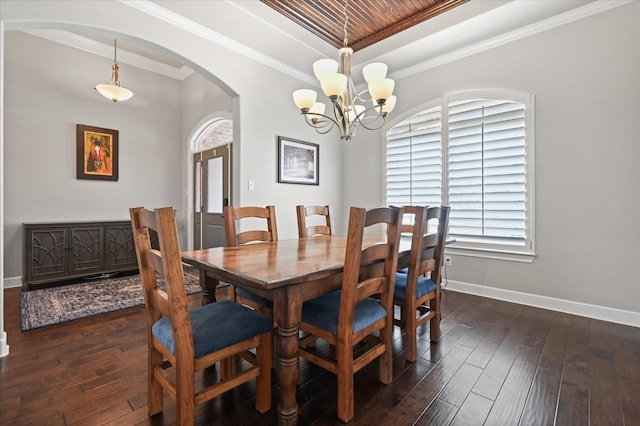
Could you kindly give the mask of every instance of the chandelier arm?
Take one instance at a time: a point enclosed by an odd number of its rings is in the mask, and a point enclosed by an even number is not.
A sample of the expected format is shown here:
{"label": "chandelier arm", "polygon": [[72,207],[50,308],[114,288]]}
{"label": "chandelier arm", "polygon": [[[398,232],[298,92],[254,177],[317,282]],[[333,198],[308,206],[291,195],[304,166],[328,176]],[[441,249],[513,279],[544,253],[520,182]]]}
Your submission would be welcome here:
{"label": "chandelier arm", "polygon": [[[386,117],[382,115],[382,108],[383,104],[377,105],[367,108],[360,113],[356,117],[353,122],[360,125],[368,130],[377,130],[381,128],[384,124]],[[365,124],[367,118],[372,119],[371,121],[378,122],[376,121],[381,120],[379,125],[375,127],[370,127]],[[373,117],[365,117],[364,115],[369,111],[374,110],[379,108],[377,116]]]}
{"label": "chandelier arm", "polygon": [[326,134],[330,132],[333,128],[335,126],[332,126],[323,131],[324,128],[322,127],[314,127],[317,133],[322,134]]}
{"label": "chandelier arm", "polygon": [[[332,129],[334,125],[335,126],[340,127],[340,124],[336,120],[329,116],[323,114],[319,114],[315,113],[311,114],[303,112],[300,113],[304,115],[306,123],[310,126],[316,128],[316,129],[321,128],[329,127],[328,131]],[[330,121],[329,122],[325,122],[318,120],[314,123],[309,117],[309,115],[317,116],[322,117]]]}
{"label": "chandelier arm", "polygon": [[373,120],[377,121],[380,120],[380,124],[373,127],[367,126],[363,120],[359,121],[359,124],[364,128],[368,130],[377,130],[381,128],[384,125],[385,119],[380,116],[376,116],[378,117],[373,117]]}

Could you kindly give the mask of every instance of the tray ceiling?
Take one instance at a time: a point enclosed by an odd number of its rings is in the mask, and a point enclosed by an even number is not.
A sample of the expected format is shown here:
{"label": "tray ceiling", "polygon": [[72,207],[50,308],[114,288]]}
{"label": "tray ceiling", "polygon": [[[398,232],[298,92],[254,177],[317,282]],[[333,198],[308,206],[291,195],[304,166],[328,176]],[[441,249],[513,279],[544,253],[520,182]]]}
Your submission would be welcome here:
{"label": "tray ceiling", "polygon": [[[395,0],[354,0],[346,3],[348,20],[347,29],[348,44],[355,52],[404,30],[467,2],[469,0],[407,0],[403,1]],[[260,0],[264,3],[309,31],[337,48],[342,47],[344,42],[345,2],[338,0]]]}

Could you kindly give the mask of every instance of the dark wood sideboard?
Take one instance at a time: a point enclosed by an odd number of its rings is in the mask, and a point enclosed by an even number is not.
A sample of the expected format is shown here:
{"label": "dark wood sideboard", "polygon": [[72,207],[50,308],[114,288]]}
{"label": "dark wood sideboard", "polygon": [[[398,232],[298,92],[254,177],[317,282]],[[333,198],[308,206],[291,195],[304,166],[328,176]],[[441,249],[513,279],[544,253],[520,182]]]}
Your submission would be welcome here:
{"label": "dark wood sideboard", "polygon": [[138,269],[131,225],[130,221],[96,221],[86,222],[23,223],[23,290],[31,290],[63,283],[74,279],[110,273],[134,271]]}

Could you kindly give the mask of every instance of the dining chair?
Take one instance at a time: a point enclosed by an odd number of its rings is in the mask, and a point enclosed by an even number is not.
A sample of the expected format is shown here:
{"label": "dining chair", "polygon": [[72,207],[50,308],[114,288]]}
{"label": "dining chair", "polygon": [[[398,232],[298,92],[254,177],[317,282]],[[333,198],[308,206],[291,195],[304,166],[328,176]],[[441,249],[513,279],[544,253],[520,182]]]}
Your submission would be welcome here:
{"label": "dining chair", "polygon": [[[256,377],[256,409],[263,414],[271,408],[271,369],[273,364],[272,343],[273,322],[258,312],[229,300],[222,301],[189,309],[173,208],[169,207],[157,209],[153,211],[139,207],[130,209],[134,241],[141,278],[148,321],[148,412],[150,416],[163,412],[163,389],[175,402],[178,425],[194,425],[195,406],[206,402]],[[196,384],[196,373],[220,362],[220,380],[212,384]],[[160,250],[152,249],[149,234],[150,229],[158,232]],[[232,359],[239,355],[251,365],[247,368],[242,369]]]}
{"label": "dining chair", "polygon": [[[417,358],[417,328],[430,320],[430,338],[432,342],[438,342],[440,338],[440,326],[441,272],[444,254],[444,249],[448,227],[449,207],[445,206],[426,207],[418,206],[404,206],[404,215],[413,215],[413,224],[408,228],[404,227],[403,230],[411,229],[411,247],[408,266],[405,270],[398,272],[395,279],[394,304],[400,307],[401,317],[393,322],[404,328],[406,341],[405,350],[405,356],[408,361],[415,362]],[[437,220],[437,225],[432,223]]]}
{"label": "dining chair", "polygon": [[[388,385],[392,379],[393,290],[397,266],[402,208],[386,207],[367,210],[353,206],[350,211],[343,275],[341,289],[303,303],[299,329],[307,334],[299,340],[299,355],[309,361],[337,375],[338,391],[338,418],[346,423],[354,417],[354,374],[375,359],[379,358],[379,381]],[[383,234],[375,245],[364,244],[364,228],[380,229],[381,224],[386,224],[386,238]],[[319,337],[335,347],[335,358],[312,346],[308,346],[306,342],[314,342]]]}
{"label": "dining chair", "polygon": [[[255,243],[274,241],[278,240],[277,226],[275,208],[272,204],[265,207],[253,206],[238,207],[228,206],[224,206],[224,217],[226,233],[226,243],[227,247],[231,247]],[[273,303],[264,297],[239,287],[235,287],[231,292],[236,302],[243,304],[252,308],[271,318]],[[239,229],[238,224],[246,226],[244,226]]]}
{"label": "dining chair", "polygon": [[[330,206],[327,205],[323,206],[312,206],[296,205],[298,232],[300,238],[318,235],[332,235],[332,230],[330,210]],[[307,223],[307,217],[313,217],[315,221],[312,223]],[[324,224],[319,224],[321,220]]]}

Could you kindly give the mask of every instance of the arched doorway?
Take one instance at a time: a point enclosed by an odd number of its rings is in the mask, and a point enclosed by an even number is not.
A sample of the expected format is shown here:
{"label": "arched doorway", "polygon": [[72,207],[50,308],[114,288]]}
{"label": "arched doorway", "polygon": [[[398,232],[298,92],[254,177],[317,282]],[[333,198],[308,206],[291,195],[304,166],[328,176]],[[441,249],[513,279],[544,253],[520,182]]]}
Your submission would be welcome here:
{"label": "arched doorway", "polygon": [[231,144],[233,140],[233,119],[225,117],[214,117],[209,119],[194,133],[196,137],[192,138],[193,164],[193,235],[194,249],[199,249],[222,246],[226,245],[223,210],[224,206],[229,204],[232,185],[232,157]]}

